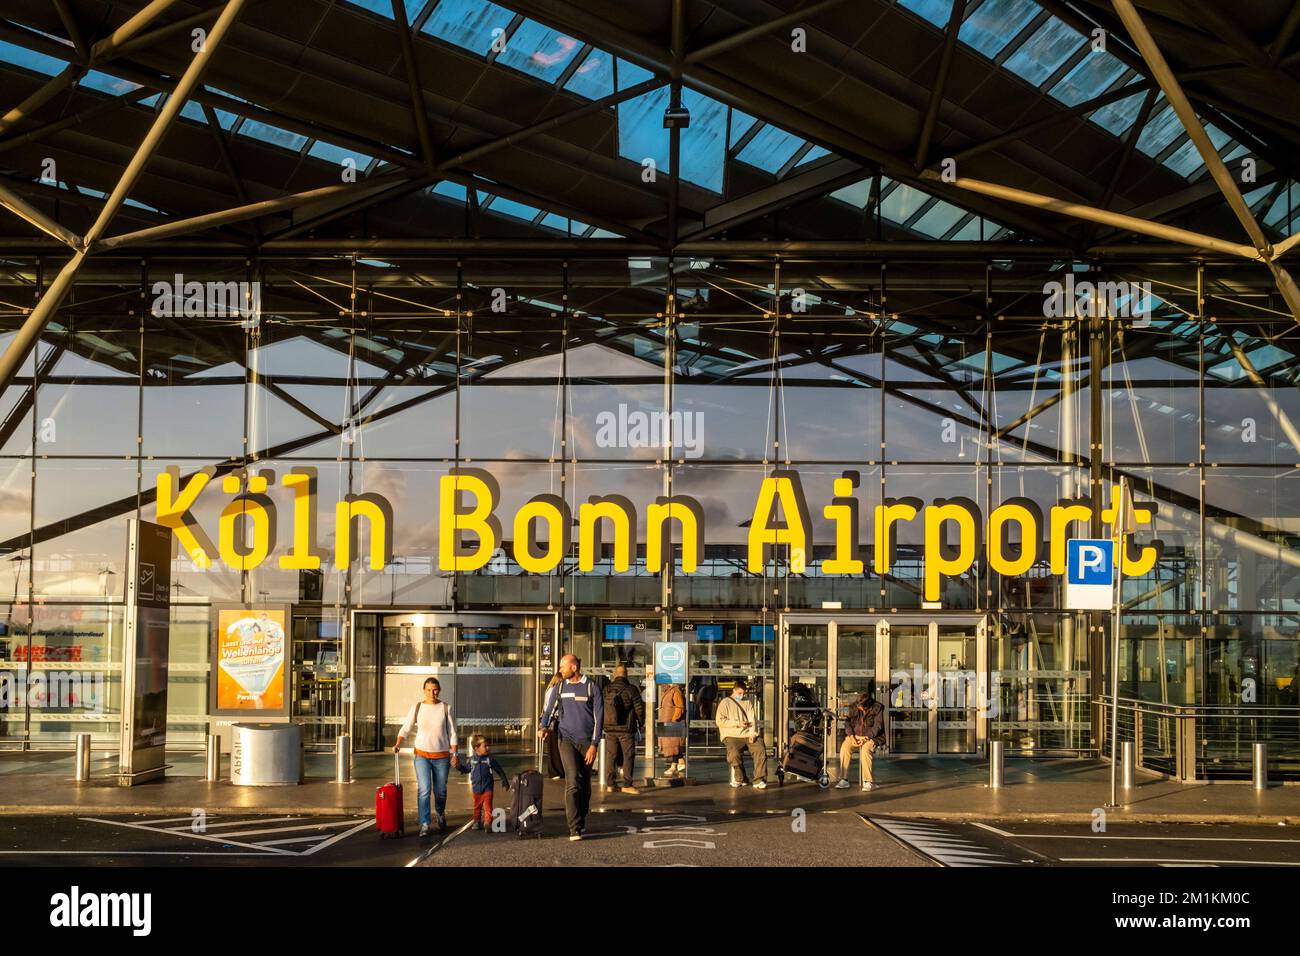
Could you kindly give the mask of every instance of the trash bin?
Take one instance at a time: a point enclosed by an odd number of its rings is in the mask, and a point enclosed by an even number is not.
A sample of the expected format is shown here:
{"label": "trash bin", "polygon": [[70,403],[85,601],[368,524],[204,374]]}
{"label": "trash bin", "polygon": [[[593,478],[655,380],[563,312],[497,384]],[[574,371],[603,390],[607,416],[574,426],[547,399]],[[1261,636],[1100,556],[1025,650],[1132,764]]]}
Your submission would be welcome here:
{"label": "trash bin", "polygon": [[232,725],[231,782],[236,785],[253,786],[294,785],[302,782],[304,771],[301,726],[290,723],[238,723]]}

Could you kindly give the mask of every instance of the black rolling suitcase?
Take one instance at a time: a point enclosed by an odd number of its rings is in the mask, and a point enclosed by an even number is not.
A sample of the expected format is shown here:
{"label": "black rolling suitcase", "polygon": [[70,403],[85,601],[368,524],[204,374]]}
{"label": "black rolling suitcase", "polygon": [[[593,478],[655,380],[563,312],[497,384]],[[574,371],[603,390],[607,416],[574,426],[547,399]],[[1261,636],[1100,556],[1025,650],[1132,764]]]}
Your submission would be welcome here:
{"label": "black rolling suitcase", "polygon": [[815,783],[823,773],[823,736],[803,731],[792,734],[781,766],[782,772]]}
{"label": "black rolling suitcase", "polygon": [[542,825],[543,777],[539,772],[530,769],[517,775],[512,786],[512,813],[514,818],[516,831],[520,839],[534,834],[540,839]]}

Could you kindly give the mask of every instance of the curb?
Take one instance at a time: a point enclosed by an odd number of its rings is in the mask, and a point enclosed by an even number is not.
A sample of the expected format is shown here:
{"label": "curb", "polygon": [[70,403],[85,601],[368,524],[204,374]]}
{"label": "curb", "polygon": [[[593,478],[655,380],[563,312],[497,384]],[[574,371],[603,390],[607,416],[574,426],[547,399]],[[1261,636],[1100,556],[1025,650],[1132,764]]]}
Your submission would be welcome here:
{"label": "curb", "polygon": [[[1049,813],[1041,812],[1022,812],[924,811],[904,811],[872,812],[864,808],[854,812],[864,812],[873,817],[900,819],[928,819],[958,822],[1004,822],[1093,823],[1092,813],[1074,812]],[[1273,825],[1300,826],[1300,815],[1279,814],[1175,813],[1131,812],[1119,808],[1108,812],[1109,822],[1134,823]]]}

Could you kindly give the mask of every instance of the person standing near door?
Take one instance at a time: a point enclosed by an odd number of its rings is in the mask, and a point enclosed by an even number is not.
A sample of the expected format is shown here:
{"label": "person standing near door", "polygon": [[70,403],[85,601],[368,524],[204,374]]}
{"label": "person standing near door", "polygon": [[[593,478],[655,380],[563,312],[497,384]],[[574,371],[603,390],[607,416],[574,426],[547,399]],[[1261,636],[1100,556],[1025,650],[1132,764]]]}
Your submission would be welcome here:
{"label": "person standing near door", "polygon": [[861,791],[875,790],[873,779],[873,759],[876,749],[885,744],[884,719],[884,707],[869,691],[858,696],[845,722],[845,737],[840,749],[839,760],[839,779],[835,786],[841,789],[851,786],[849,779],[853,753],[856,749],[859,754]]}
{"label": "person standing near door", "polygon": [[660,684],[658,710],[660,729],[657,737],[661,755],[670,761],[663,776],[670,778],[685,770],[685,751],[687,739],[685,698],[680,684]]}
{"label": "person standing near door", "polygon": [[[603,731],[604,705],[600,687],[581,673],[581,660],[570,653],[560,660],[560,673],[563,678],[542,716],[541,722],[545,736],[558,735],[560,754],[566,778],[566,817],[571,841],[581,840],[585,832],[586,820],[590,807],[591,786],[590,775]],[[557,725],[551,728],[552,712],[558,714]]]}
{"label": "person standing near door", "polygon": [[735,788],[745,786],[747,782],[743,759],[743,753],[747,748],[754,762],[754,788],[766,789],[766,750],[757,721],[752,700],[747,699],[747,684],[743,678],[736,678],[731,696],[724,699],[716,708],[716,723],[722,740],[727,752],[727,760],[731,770],[730,787]]}
{"label": "person standing near door", "polygon": [[[645,704],[639,689],[628,680],[626,665],[620,664],[613,669],[614,678],[603,690],[605,712],[604,733],[606,744],[606,766],[611,789],[619,789],[627,793],[638,793],[635,786],[636,732],[645,722]],[[620,765],[623,782],[621,787],[616,787],[611,783],[618,776]]]}
{"label": "person standing near door", "polygon": [[424,698],[412,706],[399,730],[394,749],[395,754],[399,751],[403,741],[414,727],[415,732],[414,755],[415,768],[418,785],[418,807],[421,837],[428,836],[430,824],[430,794],[432,790],[439,832],[446,831],[445,810],[449,769],[454,766],[458,767],[458,740],[449,705],[440,701],[440,682],[434,677],[428,677],[423,684]]}

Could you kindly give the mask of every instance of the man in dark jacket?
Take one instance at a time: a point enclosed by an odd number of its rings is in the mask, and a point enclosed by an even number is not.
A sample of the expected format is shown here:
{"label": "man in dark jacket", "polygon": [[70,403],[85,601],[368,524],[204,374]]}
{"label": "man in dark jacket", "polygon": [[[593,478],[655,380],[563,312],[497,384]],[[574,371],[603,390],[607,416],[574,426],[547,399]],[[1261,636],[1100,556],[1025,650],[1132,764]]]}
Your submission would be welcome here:
{"label": "man in dark jacket", "polygon": [[851,785],[849,780],[853,751],[859,751],[861,790],[868,791],[875,789],[873,778],[873,757],[876,749],[885,744],[884,707],[871,693],[863,693],[858,696],[845,722],[845,737],[839,752],[839,778],[836,788],[847,788]]}
{"label": "man in dark jacket", "polygon": [[[611,782],[610,790],[619,789],[626,793],[639,793],[635,786],[636,732],[644,724],[645,706],[640,690],[627,679],[627,667],[621,664],[615,667],[613,680],[602,690],[605,710],[604,732],[607,779]],[[623,783],[620,787],[615,783],[620,765]]]}

